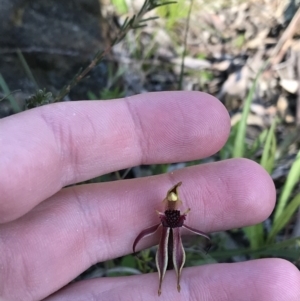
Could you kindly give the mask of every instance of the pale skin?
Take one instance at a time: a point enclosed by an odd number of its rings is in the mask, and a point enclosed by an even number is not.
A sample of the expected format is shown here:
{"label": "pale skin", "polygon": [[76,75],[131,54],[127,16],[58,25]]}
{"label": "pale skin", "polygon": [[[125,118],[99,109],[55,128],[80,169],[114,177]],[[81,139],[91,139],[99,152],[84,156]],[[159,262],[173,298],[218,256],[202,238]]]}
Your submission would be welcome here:
{"label": "pale skin", "polygon": [[[141,230],[159,221],[155,209],[160,210],[161,202],[169,188],[179,181],[183,182],[180,192],[185,208],[192,208],[187,217],[188,224],[207,233],[256,224],[266,219],[272,211],[275,203],[275,190],[272,180],[260,166],[248,160],[236,159],[182,169],[172,173],[153,177],[65,188],[63,187],[120,169],[146,164],[189,161],[210,156],[219,150],[227,140],[230,130],[230,121],[227,111],[220,102],[211,96],[198,92],[163,92],[145,94],[114,101],[73,102],[50,105],[28,111],[0,120],[0,300],[56,300],[109,300],[152,300],[251,301],[287,301],[300,300],[300,273],[290,262],[280,259],[261,259],[239,263],[206,265],[200,267],[184,268],[181,277],[181,292],[177,292],[174,271],[167,272],[164,278],[162,295],[157,297],[157,273],[117,278],[101,278],[65,285],[93,264],[131,253],[133,240]],[[158,243],[158,235],[139,243],[138,250]]]}

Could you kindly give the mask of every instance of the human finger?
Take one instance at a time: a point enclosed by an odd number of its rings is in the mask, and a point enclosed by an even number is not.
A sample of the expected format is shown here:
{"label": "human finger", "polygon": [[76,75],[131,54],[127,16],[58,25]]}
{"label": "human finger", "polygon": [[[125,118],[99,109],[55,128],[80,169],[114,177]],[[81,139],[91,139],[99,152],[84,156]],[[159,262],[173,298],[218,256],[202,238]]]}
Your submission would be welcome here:
{"label": "human finger", "polygon": [[[180,192],[184,207],[191,209],[186,221],[189,226],[197,228],[205,232],[210,232],[251,225],[262,221],[270,214],[274,206],[275,198],[274,184],[264,169],[254,162],[243,159],[234,159],[217,163],[201,165],[158,176],[108,183],[76,186],[64,189],[21,218],[0,227],[0,254],[11,254],[0,259],[3,273],[0,277],[0,282],[5,283],[4,296],[15,294],[22,296],[28,292],[27,281],[34,286],[35,296],[41,298],[65,285],[90,266],[96,263],[131,253],[133,241],[141,230],[159,222],[154,209],[160,209],[161,201],[165,196],[167,190],[177,182],[183,181]],[[151,240],[142,241],[138,248],[143,248],[157,243],[158,236],[154,236]],[[18,290],[15,287],[16,280],[19,284]],[[48,282],[39,282],[46,277]],[[9,258],[16,258],[12,263]]]}
{"label": "human finger", "polygon": [[[261,259],[241,263],[219,264],[208,265],[184,269],[181,282],[181,289],[180,293],[177,292],[174,271],[168,271],[164,279],[162,295],[160,296],[160,300],[181,301],[179,300],[208,301],[293,301],[298,301],[300,298],[300,273],[294,265],[287,261],[280,259]],[[140,276],[100,278],[96,279],[77,282],[68,286],[44,301],[95,300],[107,301],[116,300],[136,300],[138,295],[138,300],[144,301],[157,299],[157,275],[153,274],[148,274]]]}
{"label": "human finger", "polygon": [[124,99],[109,101],[64,102],[41,107],[8,117],[0,120],[0,134],[1,140],[0,159],[0,224],[17,218],[30,210],[40,202],[54,194],[64,186],[86,180],[113,171],[142,164],[177,162],[199,159],[210,155],[218,151],[226,141],[230,130],[230,122],[228,114],[224,106],[215,97],[199,92],[162,92],[143,94]]}

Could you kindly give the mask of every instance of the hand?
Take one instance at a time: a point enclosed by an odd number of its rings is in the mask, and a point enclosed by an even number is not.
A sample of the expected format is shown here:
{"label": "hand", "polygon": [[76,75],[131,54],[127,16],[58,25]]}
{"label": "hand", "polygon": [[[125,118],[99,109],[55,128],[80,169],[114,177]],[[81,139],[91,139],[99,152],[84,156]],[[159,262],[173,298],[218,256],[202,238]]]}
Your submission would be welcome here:
{"label": "hand", "polygon": [[[144,94],[113,101],[66,102],[46,106],[31,110],[0,120],[0,294],[1,300],[78,300],[157,300],[158,277],[156,273],[138,276],[111,278],[101,278],[74,283],[60,290],[73,279],[93,264],[131,253],[134,239],[141,230],[157,222],[156,210],[170,187],[179,181],[183,182],[180,192],[186,208],[192,208],[188,218],[189,225],[207,233],[256,224],[267,218],[274,207],[275,193],[273,182],[266,172],[256,163],[243,159],[235,159],[209,164],[200,165],[153,177],[96,184],[63,187],[117,170],[142,164],[166,163],[193,160],[209,156],[218,151],[225,143],[230,130],[230,121],[227,111],[220,102],[211,96],[198,92],[164,92]],[[181,284],[181,293],[177,292],[174,271],[167,272],[163,284],[160,300],[243,301],[300,300],[300,273],[290,262],[279,259],[261,259],[240,263],[208,265],[183,269]],[[146,247],[150,242],[146,239],[138,247]],[[150,243],[158,243],[154,238]]]}

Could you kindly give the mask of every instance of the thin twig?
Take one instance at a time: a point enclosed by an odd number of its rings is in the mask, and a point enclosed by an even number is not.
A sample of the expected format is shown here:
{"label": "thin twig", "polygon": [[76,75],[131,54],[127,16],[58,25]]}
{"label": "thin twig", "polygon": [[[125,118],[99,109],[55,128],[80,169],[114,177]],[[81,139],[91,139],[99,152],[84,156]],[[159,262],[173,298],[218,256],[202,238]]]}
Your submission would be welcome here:
{"label": "thin twig", "polygon": [[143,5],[139,12],[130,19],[127,18],[124,23],[115,39],[112,42],[104,51],[98,51],[94,58],[87,67],[83,70],[78,72],[78,73],[68,85],[63,88],[53,101],[54,102],[58,102],[62,100],[70,91],[73,87],[77,85],[92,69],[101,62],[106,55],[111,51],[112,47],[120,42],[127,34],[130,30],[146,26],[144,23],[143,16],[148,12],[160,6],[171,4],[176,2],[172,1],[164,3],[156,0],[145,0]]}
{"label": "thin twig", "polygon": [[272,53],[271,58],[272,56],[271,63],[273,65],[275,65],[279,63],[282,59],[286,52],[288,48],[288,47],[284,45],[289,44],[289,41],[293,36],[300,22],[300,7],[295,14],[292,20],[280,38],[277,44]]}
{"label": "thin twig", "polygon": [[193,4],[194,0],[190,0],[190,5],[188,13],[186,27],[185,31],[184,44],[184,50],[183,50],[181,66],[180,75],[178,86],[178,90],[182,90],[183,77],[184,71],[184,61],[186,54],[187,45],[187,41],[189,29],[191,14]]}

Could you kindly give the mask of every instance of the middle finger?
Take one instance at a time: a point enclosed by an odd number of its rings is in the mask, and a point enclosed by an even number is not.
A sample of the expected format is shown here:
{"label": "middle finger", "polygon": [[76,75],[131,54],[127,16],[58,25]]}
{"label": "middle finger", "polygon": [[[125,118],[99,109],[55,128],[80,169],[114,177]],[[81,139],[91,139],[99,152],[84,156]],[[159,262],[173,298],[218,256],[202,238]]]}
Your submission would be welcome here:
{"label": "middle finger", "polygon": [[[183,207],[193,209],[186,219],[188,224],[205,232],[209,232],[250,225],[264,220],[271,212],[274,206],[275,194],[273,182],[265,171],[258,164],[242,159],[234,159],[216,163],[201,165],[154,177],[66,188],[38,206],[32,211],[18,220],[1,226],[0,239],[7,238],[5,245],[0,243],[0,254],[16,252],[21,248],[23,257],[13,263],[15,269],[10,278],[4,281],[11,281],[12,288],[19,275],[24,262],[30,267],[29,278],[33,282],[41,279],[41,273],[47,274],[47,284],[36,283],[37,291],[51,293],[67,283],[84,270],[94,263],[123,255],[131,252],[133,240],[141,230],[159,222],[154,209],[161,209],[161,202],[169,188],[179,181],[183,182],[179,192],[183,201]],[[150,245],[146,242],[140,246]],[[155,239],[150,242],[155,244]]]}

